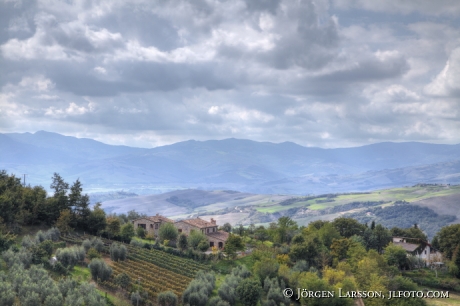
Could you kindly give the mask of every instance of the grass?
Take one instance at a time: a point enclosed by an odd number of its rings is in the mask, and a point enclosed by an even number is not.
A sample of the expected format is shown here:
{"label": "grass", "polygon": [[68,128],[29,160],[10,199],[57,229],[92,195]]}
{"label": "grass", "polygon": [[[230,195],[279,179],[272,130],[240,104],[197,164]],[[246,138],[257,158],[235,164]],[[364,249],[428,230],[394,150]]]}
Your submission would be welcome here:
{"label": "grass", "polygon": [[244,265],[250,270],[252,270],[252,268],[255,262],[253,257],[251,256],[253,255],[246,255],[248,256],[241,257],[234,260],[221,260],[217,262],[217,263],[213,265],[213,271],[214,269],[217,273],[226,274],[230,274],[232,269],[237,266]]}
{"label": "grass", "polygon": [[460,185],[456,185],[454,186],[420,186],[396,188],[379,190],[367,193],[355,193],[339,195],[334,198],[332,202],[317,203],[316,200],[325,200],[325,197],[312,199],[307,201],[296,202],[289,205],[278,205],[282,201],[271,202],[256,206],[256,211],[264,213],[273,213],[293,208],[307,207],[311,210],[319,210],[337,206],[353,202],[382,201],[391,201],[391,202],[404,200],[408,202],[413,202],[425,199],[436,197],[456,194],[460,194]]}
{"label": "grass", "polygon": [[79,266],[75,266],[72,271],[71,274],[74,279],[79,279],[86,282],[90,280],[91,278],[90,272],[88,268],[86,267]]}

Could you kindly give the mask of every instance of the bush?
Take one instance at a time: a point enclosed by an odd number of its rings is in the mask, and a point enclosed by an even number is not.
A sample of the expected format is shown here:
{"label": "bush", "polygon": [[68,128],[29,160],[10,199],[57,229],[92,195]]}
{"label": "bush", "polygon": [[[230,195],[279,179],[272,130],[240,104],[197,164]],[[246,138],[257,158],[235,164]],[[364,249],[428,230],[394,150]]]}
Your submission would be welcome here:
{"label": "bush", "polygon": [[256,305],[260,297],[261,289],[261,287],[259,281],[255,279],[249,278],[247,278],[240,282],[236,289],[236,293],[239,300],[243,305],[248,306]]}
{"label": "bush", "polygon": [[144,228],[140,227],[139,226],[136,230],[136,232],[137,236],[141,238],[145,238],[146,236],[146,230]]}
{"label": "bush", "polygon": [[115,243],[113,243],[110,247],[110,254],[111,260],[116,261],[120,261],[118,260],[124,261],[127,257],[127,251],[126,246]]}
{"label": "bush", "polygon": [[166,222],[161,225],[159,231],[159,237],[161,241],[167,240],[171,240],[174,241],[177,239],[178,235],[178,231],[176,227],[172,223]]}
{"label": "bush", "polygon": [[101,258],[101,256],[99,252],[94,248],[90,248],[87,253],[87,257],[90,261],[95,258]]}
{"label": "bush", "polygon": [[80,247],[75,246],[71,247],[62,249],[58,249],[56,252],[56,256],[57,258],[63,265],[69,269],[72,269],[77,263],[84,262],[86,255],[83,247]]}
{"label": "bush", "polygon": [[178,302],[178,299],[176,294],[175,294],[171,291],[165,291],[167,292],[162,292],[158,294],[157,300],[159,305],[162,306],[176,306]]}
{"label": "bush", "polygon": [[89,266],[93,280],[98,281],[98,280],[103,281],[108,280],[112,273],[112,269],[101,259],[93,259],[89,265]]}
{"label": "bush", "polygon": [[130,245],[138,247],[144,247],[144,243],[135,239],[133,239],[130,241]]}

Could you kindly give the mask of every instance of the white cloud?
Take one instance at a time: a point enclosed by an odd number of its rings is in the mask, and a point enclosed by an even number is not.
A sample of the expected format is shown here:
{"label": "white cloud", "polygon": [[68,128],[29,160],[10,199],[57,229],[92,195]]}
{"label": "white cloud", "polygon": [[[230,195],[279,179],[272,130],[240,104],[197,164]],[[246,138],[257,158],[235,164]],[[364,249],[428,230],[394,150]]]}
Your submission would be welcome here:
{"label": "white cloud", "polygon": [[460,96],[460,48],[456,48],[458,49],[453,50],[443,70],[437,75],[435,79],[424,88],[426,94],[434,96]]}

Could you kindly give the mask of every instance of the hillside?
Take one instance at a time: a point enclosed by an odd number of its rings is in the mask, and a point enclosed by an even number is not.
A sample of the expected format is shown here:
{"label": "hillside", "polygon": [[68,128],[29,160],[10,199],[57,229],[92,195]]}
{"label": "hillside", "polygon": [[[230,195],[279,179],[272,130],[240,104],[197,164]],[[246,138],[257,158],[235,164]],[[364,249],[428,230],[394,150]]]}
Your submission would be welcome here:
{"label": "hillside", "polygon": [[107,145],[90,139],[82,139],[41,131],[34,133],[13,133],[0,135],[0,168],[19,175],[26,173],[28,182],[48,186],[53,172],[57,172],[71,182],[80,177],[89,192],[112,192],[122,190],[139,194],[151,194],[190,188],[211,190],[224,189],[238,190],[251,193],[276,194],[311,194],[362,191],[416,184],[420,182],[431,183],[460,183],[460,145],[445,145],[409,142],[405,143],[381,143],[351,148],[326,149],[306,147],[287,142],[277,144],[273,143],[236,139],[197,141],[192,140],[149,149]]}
{"label": "hillside", "polygon": [[[261,195],[224,191],[183,190],[157,195],[141,196],[103,202],[102,206],[107,212],[125,213],[129,210],[134,209],[139,212],[151,215],[159,213],[172,218],[181,218],[195,216],[201,216],[205,218],[214,218],[221,224],[228,222],[232,224],[265,224],[276,220],[282,216],[288,216],[292,218],[300,225],[306,225],[310,222],[319,219],[330,220],[343,215],[350,215],[363,222],[370,222],[374,220],[388,226],[410,227],[415,223],[419,223],[421,227],[429,228],[430,236],[447,223],[460,222],[460,185],[451,186],[447,185],[422,184],[410,187],[386,189],[362,193],[330,194],[314,196],[299,197],[286,195]],[[386,219],[384,215],[378,218],[367,213],[376,209],[392,207],[399,203],[404,203],[412,212],[400,214],[401,220],[393,217]],[[391,213],[391,208],[383,212]],[[176,204],[171,198],[177,199]],[[389,223],[390,218],[395,220]]]}

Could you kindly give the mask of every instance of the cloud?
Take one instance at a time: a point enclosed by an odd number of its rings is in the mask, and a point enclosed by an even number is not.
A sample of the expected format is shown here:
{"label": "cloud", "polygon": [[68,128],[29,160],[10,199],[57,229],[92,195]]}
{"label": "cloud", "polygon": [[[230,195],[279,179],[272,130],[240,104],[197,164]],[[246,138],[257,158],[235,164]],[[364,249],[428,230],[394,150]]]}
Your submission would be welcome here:
{"label": "cloud", "polygon": [[426,94],[433,96],[450,97],[460,97],[460,47],[452,51],[449,58],[444,68],[436,77],[432,82],[425,86],[424,90]]}
{"label": "cloud", "polygon": [[460,28],[451,18],[458,8],[457,2],[447,1],[441,6],[429,1],[306,0],[232,1],[210,1],[158,0],[65,2],[52,0],[0,1],[0,131],[26,131],[47,130],[105,140],[110,143],[150,146],[190,139],[209,139],[233,137],[275,142],[292,141],[303,144],[328,147],[347,146],[379,141],[417,140],[443,142],[460,142],[458,104],[455,99],[458,95]]}

